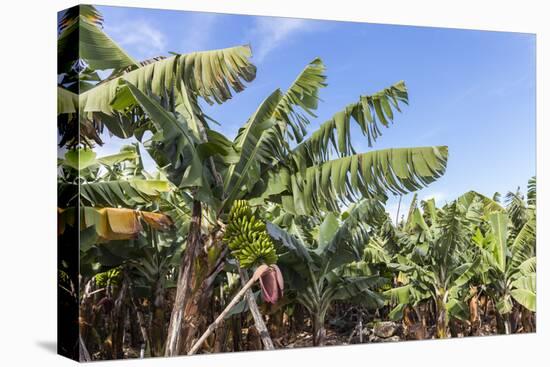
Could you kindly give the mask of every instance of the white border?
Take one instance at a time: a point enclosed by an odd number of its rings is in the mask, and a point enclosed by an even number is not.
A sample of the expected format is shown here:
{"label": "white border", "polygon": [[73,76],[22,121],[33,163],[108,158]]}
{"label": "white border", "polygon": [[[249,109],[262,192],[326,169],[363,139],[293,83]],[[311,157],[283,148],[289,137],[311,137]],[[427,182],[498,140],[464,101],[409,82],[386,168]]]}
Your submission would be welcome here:
{"label": "white border", "polygon": [[[56,302],[56,217],[55,155],[56,73],[56,12],[78,2],[61,0],[48,1],[9,0],[2,2],[2,35],[0,63],[2,100],[2,111],[0,115],[1,205],[0,269],[2,282],[0,304],[0,365],[64,366],[73,363],[54,354]],[[254,352],[122,362],[105,362],[100,365],[183,366],[331,366],[350,365],[365,366],[382,365],[433,366],[506,365],[520,366],[543,358],[549,339],[549,319],[547,311],[549,288],[547,268],[549,264],[548,228],[549,218],[545,213],[549,203],[548,184],[548,150],[543,143],[549,143],[548,128],[544,126],[544,99],[549,100],[544,88],[548,83],[548,73],[543,68],[549,59],[549,35],[547,11],[543,1],[441,1],[413,0],[373,1],[235,0],[222,2],[214,0],[114,0],[94,2],[98,4],[296,17],[444,27],[537,33],[537,115],[538,245],[538,333],[529,335],[471,338],[459,340],[410,342],[342,347],[310,348],[277,352]]]}

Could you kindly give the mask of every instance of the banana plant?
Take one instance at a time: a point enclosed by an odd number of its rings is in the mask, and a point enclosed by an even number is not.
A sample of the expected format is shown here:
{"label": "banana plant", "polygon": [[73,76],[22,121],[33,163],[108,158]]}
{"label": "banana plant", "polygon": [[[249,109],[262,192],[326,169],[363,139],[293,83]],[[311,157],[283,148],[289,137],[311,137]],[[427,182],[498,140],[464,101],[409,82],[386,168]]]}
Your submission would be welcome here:
{"label": "banana plant", "polygon": [[468,251],[476,226],[479,222],[483,206],[482,202],[477,195],[474,199],[467,201],[457,199],[440,209],[436,207],[433,201],[422,202],[423,212],[418,208],[413,209],[405,227],[408,237],[405,245],[415,244],[396,256],[394,262],[390,266],[406,275],[406,282],[401,286],[388,291],[387,294],[397,306],[389,315],[399,319],[406,304],[416,304],[429,298],[434,301],[436,312],[436,333],[439,338],[447,338],[449,333],[449,318],[464,319],[467,315],[467,307],[465,303],[468,282],[479,270],[480,261],[472,251]]}
{"label": "banana plant", "polygon": [[536,240],[536,219],[534,206],[529,206],[523,200],[519,193],[509,193],[506,211],[494,212],[488,215],[486,228],[478,228],[472,241],[477,245],[482,255],[486,270],[488,290],[496,306],[497,311],[503,319],[504,331],[507,334],[511,333],[510,314],[514,307],[513,300],[532,312],[536,312],[536,256],[535,252]]}
{"label": "banana plant", "polygon": [[325,337],[325,317],[331,305],[338,300],[356,301],[370,308],[378,308],[384,304],[383,296],[376,290],[387,283],[387,279],[375,274],[370,276],[354,275],[346,275],[344,268],[356,261],[361,260],[363,249],[368,240],[370,228],[383,214],[383,208],[378,200],[365,199],[350,208],[340,219],[328,212],[313,234],[304,235],[304,229],[294,223],[286,230],[272,223],[267,223],[267,231],[280,247],[279,263],[285,278],[296,293],[296,301],[302,304],[311,314],[312,320],[314,345],[323,345]]}
{"label": "banana plant", "polygon": [[[103,334],[95,329],[98,316],[93,310],[100,307],[106,310],[108,304],[118,304],[116,308],[109,307],[117,316],[104,316],[116,320],[125,317],[123,308],[127,298],[132,296],[132,302],[138,314],[142,315],[133,297],[138,295],[158,300],[153,294],[166,280],[165,275],[160,274],[154,279],[135,269],[144,269],[147,261],[149,252],[156,248],[162,238],[162,233],[172,232],[174,222],[164,211],[163,197],[171,192],[170,183],[159,175],[153,176],[144,171],[138,145],[123,146],[120,152],[109,156],[99,157],[91,149],[83,147],[69,150],[58,161],[58,185],[59,189],[58,230],[60,238],[66,232],[79,231],[80,273],[84,287],[81,291],[81,318],[86,321],[81,331],[82,342],[90,348],[103,342],[102,338],[111,338],[114,342],[113,356],[117,358],[121,355],[120,329],[114,325]],[[125,272],[132,272],[131,288],[127,281],[117,287],[102,287],[96,275],[120,268]],[[141,319],[143,335],[151,335],[143,341],[147,347],[152,341],[157,346],[159,339],[155,329],[151,334]],[[91,308],[92,294],[103,293],[103,298]],[[178,252],[173,249],[163,256],[167,259]],[[94,342],[89,338],[96,335]],[[160,326],[164,329],[164,320]]]}

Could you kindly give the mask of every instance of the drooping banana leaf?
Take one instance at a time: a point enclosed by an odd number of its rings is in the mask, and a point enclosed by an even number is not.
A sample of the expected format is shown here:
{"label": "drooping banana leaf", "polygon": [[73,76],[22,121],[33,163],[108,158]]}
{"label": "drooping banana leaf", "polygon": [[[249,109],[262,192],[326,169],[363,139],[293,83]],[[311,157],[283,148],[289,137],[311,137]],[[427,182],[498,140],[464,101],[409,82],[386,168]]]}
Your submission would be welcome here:
{"label": "drooping banana leaf", "polygon": [[489,215],[489,223],[491,227],[493,238],[492,252],[494,260],[494,263],[501,272],[505,272],[506,268],[506,258],[508,251],[508,216],[504,213],[493,213]]}
{"label": "drooping banana leaf", "polygon": [[62,87],[58,86],[57,89],[57,111],[58,115],[61,114],[76,114],[79,109],[78,95]]}
{"label": "drooping banana leaf", "polygon": [[169,191],[170,187],[168,181],[160,180],[130,179],[132,180],[124,180],[83,183],[78,188],[78,184],[62,183],[58,185],[61,202],[67,203],[67,206],[71,206],[78,199],[73,193],[80,191],[80,200],[83,205],[87,205],[101,207],[108,207],[125,206],[132,207],[140,205],[147,205],[159,197],[160,193]]}
{"label": "drooping banana leaf", "polygon": [[306,133],[306,127],[310,122],[308,117],[316,117],[313,111],[317,110],[319,98],[319,89],[326,86],[325,66],[320,58],[314,58],[302,71],[287,90],[282,94],[280,99],[271,115],[275,120],[280,122],[283,131],[288,131],[289,137],[299,143],[303,138]]}
{"label": "drooping banana leaf", "polygon": [[536,312],[536,273],[530,273],[532,274],[522,276],[513,281],[511,285],[512,289],[510,292],[511,296],[524,307],[533,312]]}
{"label": "drooping banana leaf", "polygon": [[344,264],[361,260],[363,255],[363,251],[369,240],[369,231],[372,225],[379,223],[384,214],[384,209],[380,201],[365,199],[353,206],[345,220],[340,223],[332,213],[327,213],[319,229],[319,246],[315,251],[319,257],[324,263],[320,265],[326,272],[330,271]]}
{"label": "drooping banana leaf", "polygon": [[360,197],[385,199],[387,191],[396,194],[403,194],[417,190],[426,186],[441,176],[445,171],[447,160],[447,147],[442,145],[437,147],[424,147],[388,149],[358,154],[328,161],[320,165],[308,167],[305,171],[300,171],[294,174],[282,175],[279,179],[285,179],[284,186],[286,190],[280,194],[283,206],[290,212],[301,214],[317,213],[321,211],[338,211],[340,202],[354,202]]}
{"label": "drooping banana leaf", "polygon": [[529,179],[528,184],[527,201],[529,205],[533,208],[536,206],[536,176],[534,176]]}
{"label": "drooping banana leaf", "polygon": [[351,121],[353,120],[358,124],[370,147],[382,133],[380,129],[380,124],[387,128],[393,120],[394,115],[393,110],[400,111],[400,103],[408,104],[408,96],[405,84],[401,81],[370,96],[361,96],[358,102],[349,105],[337,113],[329,120],[325,122],[305,140],[293,149],[286,162],[293,162],[300,169],[325,162],[335,155],[340,157],[355,154],[351,141]]}
{"label": "drooping banana leaf", "polygon": [[357,302],[371,309],[375,309],[383,307],[385,303],[385,299],[383,295],[375,290],[383,286],[389,282],[386,278],[378,276],[372,276],[370,277],[361,277],[343,278],[339,279],[337,287],[338,289],[332,297],[333,300],[349,300]]}
{"label": "drooping banana leaf", "polygon": [[58,165],[69,167],[79,171],[84,170],[88,168],[97,166],[101,164],[107,167],[110,167],[121,162],[138,159],[139,156],[135,149],[133,150],[129,149],[110,155],[97,158],[96,154],[93,150],[86,148],[80,149],[71,149],[66,152],[64,159],[58,161]]}
{"label": "drooping banana leaf", "polygon": [[536,273],[536,257],[531,257],[526,260],[520,264],[517,268],[522,275],[528,275],[532,273]]}
{"label": "drooping banana leaf", "polygon": [[[326,86],[324,72],[325,68],[321,60],[317,58],[305,67],[285,93],[277,89],[263,101],[254,113],[239,131],[235,141],[235,146],[241,153],[241,159],[238,163],[231,165],[227,171],[225,179],[225,190],[232,191],[239,188],[240,184],[244,182],[249,191],[257,183],[260,178],[261,163],[267,164],[273,161],[279,161],[283,160],[288,149],[286,140],[287,136],[296,141],[301,141],[305,132],[305,126],[310,123],[307,115],[315,117],[313,112],[318,106],[318,92],[320,88]],[[279,128],[272,130],[266,138],[264,131],[274,126]],[[264,139],[259,139],[264,133]],[[267,151],[262,156],[262,151]]]}
{"label": "drooping banana leaf", "polygon": [[503,212],[505,209],[497,202],[492,199],[485,196],[475,191],[470,191],[460,196],[457,200],[459,202],[466,207],[469,207],[475,199],[481,200],[483,208],[483,212],[486,217],[493,212]]}
{"label": "drooping banana leaf", "polygon": [[200,187],[207,184],[203,171],[203,163],[197,151],[196,146],[198,143],[183,121],[178,121],[174,115],[167,111],[156,101],[152,98],[148,96],[127,80],[126,84],[133,96],[149,117],[154,124],[157,130],[153,139],[153,145],[148,151],[160,167],[167,167],[168,178],[178,187]]}
{"label": "drooping banana leaf", "polygon": [[468,281],[474,277],[477,273],[479,269],[478,268],[480,265],[480,259],[478,258],[472,262],[463,264],[457,267],[453,270],[449,276],[448,284],[450,284],[449,293],[458,292],[459,289],[468,283]]}
{"label": "drooping banana leaf", "polygon": [[[260,163],[269,163],[277,153],[281,154],[281,145],[284,144],[283,136],[279,134],[277,130],[273,129],[275,121],[271,116],[281,98],[281,93],[277,90],[265,99],[260,105],[248,121],[239,131],[234,143],[236,148],[240,153],[240,157],[239,162],[231,165],[226,172],[224,179],[224,187],[226,191],[231,192],[238,190],[243,183],[250,188],[260,179]],[[270,152],[268,145],[272,146],[277,149]]]}
{"label": "drooping banana leaf", "polygon": [[79,16],[81,16],[91,23],[99,27],[103,27],[103,16],[94,6],[82,4],[66,9],[60,19],[58,26],[61,32],[74,22],[77,21]]}
{"label": "drooping banana leaf", "polygon": [[[178,83],[184,83],[186,88],[210,103],[214,100],[219,103],[223,102],[232,97],[231,89],[238,93],[246,88],[243,81],[250,82],[255,78],[255,67],[248,61],[251,54],[249,46],[240,46],[225,49],[199,52],[174,56],[156,61],[101,84],[80,95],[80,106],[85,114],[101,112],[106,115],[113,115],[116,111],[111,104],[118,103],[119,110],[125,105],[119,98],[124,98],[124,81],[128,81],[143,93],[150,93],[174,105]],[[121,97],[117,94],[121,92]]]}
{"label": "drooping banana leaf", "polygon": [[98,163],[96,159],[96,153],[90,149],[85,148],[83,149],[73,149],[66,151],[64,159],[58,161],[58,165],[60,165],[74,169],[80,171],[88,168],[92,166],[96,166]]}
{"label": "drooping banana leaf", "polygon": [[311,256],[310,250],[300,241],[295,237],[291,235],[286,231],[271,222],[266,222],[266,229],[271,238],[282,247],[282,250],[276,251],[281,254],[279,258],[281,262],[296,263],[313,264],[314,260]]}
{"label": "drooping banana leaf", "polygon": [[130,56],[96,25],[87,17],[83,15],[79,15],[76,19],[72,20],[63,30],[58,39],[58,73],[68,72],[76,61],[80,59],[85,61],[88,67],[97,70],[116,69],[123,68],[129,65],[137,65],[138,63]]}
{"label": "drooping banana leaf", "polygon": [[536,239],[536,216],[531,216],[520,230],[514,239],[510,247],[512,253],[511,264],[511,268],[519,268],[522,263],[535,255]]}

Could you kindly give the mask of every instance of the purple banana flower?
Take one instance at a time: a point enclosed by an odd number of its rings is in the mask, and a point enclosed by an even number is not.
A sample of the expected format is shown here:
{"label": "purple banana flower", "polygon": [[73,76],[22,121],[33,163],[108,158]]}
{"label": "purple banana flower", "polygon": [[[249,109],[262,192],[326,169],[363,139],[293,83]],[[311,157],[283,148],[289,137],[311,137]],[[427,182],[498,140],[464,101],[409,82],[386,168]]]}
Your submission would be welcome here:
{"label": "purple banana flower", "polygon": [[262,273],[259,279],[260,281],[261,290],[263,300],[268,303],[275,304],[283,295],[284,286],[284,282],[283,277],[281,271],[277,265],[271,265]]}

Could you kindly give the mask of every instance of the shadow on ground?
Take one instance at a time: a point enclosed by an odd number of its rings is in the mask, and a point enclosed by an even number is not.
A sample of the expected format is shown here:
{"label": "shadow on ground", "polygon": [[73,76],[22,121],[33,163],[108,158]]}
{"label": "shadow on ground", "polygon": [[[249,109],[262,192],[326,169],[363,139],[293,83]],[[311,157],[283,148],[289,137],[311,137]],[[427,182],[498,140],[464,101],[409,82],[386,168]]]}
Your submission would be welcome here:
{"label": "shadow on ground", "polygon": [[51,353],[57,354],[57,343],[54,341],[37,341],[36,343],[38,346]]}

